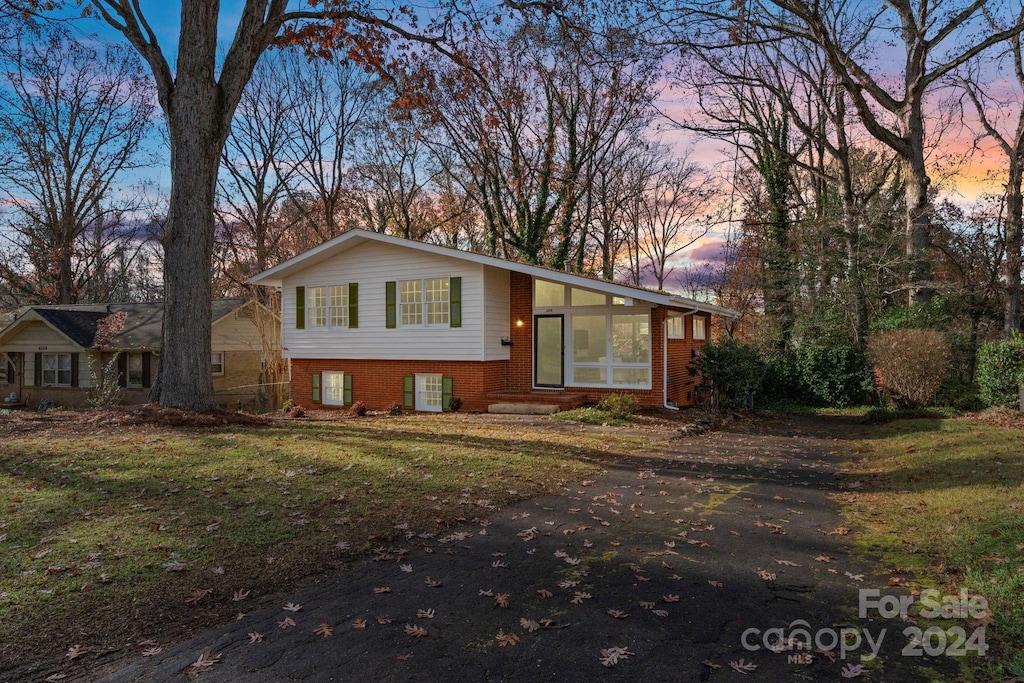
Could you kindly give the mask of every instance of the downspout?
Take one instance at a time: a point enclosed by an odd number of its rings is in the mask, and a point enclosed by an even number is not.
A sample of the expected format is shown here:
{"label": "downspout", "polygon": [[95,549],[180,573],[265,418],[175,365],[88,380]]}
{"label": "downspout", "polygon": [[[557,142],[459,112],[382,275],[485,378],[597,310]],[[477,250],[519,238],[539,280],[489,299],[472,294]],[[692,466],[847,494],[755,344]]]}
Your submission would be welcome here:
{"label": "downspout", "polygon": [[[663,329],[663,407],[670,410],[678,411],[680,407],[668,404],[668,356],[667,352],[668,342],[668,316],[667,313]],[[682,318],[694,314],[700,310],[695,308],[687,312],[683,313]]]}

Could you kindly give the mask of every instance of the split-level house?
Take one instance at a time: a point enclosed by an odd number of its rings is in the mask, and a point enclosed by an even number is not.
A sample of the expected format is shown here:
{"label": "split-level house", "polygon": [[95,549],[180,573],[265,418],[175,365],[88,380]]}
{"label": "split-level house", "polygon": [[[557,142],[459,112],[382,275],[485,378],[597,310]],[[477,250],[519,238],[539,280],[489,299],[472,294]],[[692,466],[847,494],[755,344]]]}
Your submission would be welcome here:
{"label": "split-level house", "polygon": [[686,368],[712,331],[711,316],[736,317],[736,312],[700,301],[353,228],[340,236],[253,277],[249,282],[281,289],[282,353],[291,363],[291,399],[306,407],[346,407],[359,400],[373,410],[397,404],[408,410],[444,411],[459,403],[466,410],[483,411],[500,404],[529,403],[565,407],[596,401],[612,392],[634,394],[645,407],[677,407],[693,404],[696,380]]}
{"label": "split-level house", "polygon": [[[0,331],[0,401],[13,396],[19,404],[35,407],[46,398],[61,407],[78,407],[86,404],[105,378],[120,385],[116,400],[124,404],[147,403],[157,371],[162,329],[163,303],[146,303],[26,306],[19,310],[13,320]],[[268,359],[279,357],[277,316],[258,303],[239,299],[223,299],[211,301],[212,378],[216,401],[226,407],[260,407],[265,396],[263,380]]]}

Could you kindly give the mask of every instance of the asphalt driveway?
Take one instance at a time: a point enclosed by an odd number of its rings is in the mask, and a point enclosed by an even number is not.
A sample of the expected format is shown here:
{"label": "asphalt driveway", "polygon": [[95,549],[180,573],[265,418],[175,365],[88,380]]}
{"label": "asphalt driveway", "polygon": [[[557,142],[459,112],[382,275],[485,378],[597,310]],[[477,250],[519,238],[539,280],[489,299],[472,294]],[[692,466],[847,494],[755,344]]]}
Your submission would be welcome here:
{"label": "asphalt driveway", "polygon": [[[903,657],[905,622],[858,616],[858,590],[873,587],[890,594],[891,573],[868,558],[850,556],[855,530],[847,530],[831,495],[843,484],[837,475],[844,443],[832,426],[814,420],[754,422],[745,428],[673,440],[671,450],[619,462],[591,480],[505,510],[474,509],[478,521],[440,536],[410,537],[290,595],[282,595],[274,607],[248,613],[243,598],[237,621],[136,661],[101,680],[109,683],[176,681],[193,674],[203,681],[581,681],[828,680],[913,681],[956,676],[953,660]],[[788,638],[803,627],[815,643],[809,651]],[[878,658],[861,660],[872,648],[863,638],[882,640]]]}

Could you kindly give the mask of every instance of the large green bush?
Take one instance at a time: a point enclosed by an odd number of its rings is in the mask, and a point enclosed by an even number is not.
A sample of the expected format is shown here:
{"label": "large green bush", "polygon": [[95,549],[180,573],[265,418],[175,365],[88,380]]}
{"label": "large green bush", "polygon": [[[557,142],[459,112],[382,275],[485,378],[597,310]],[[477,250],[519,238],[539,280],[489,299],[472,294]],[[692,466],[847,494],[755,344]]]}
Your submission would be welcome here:
{"label": "large green bush", "polygon": [[763,395],[767,403],[795,401],[803,404],[836,407],[842,407],[864,403],[870,399],[872,390],[871,375],[864,354],[853,346],[840,344],[830,345],[809,345],[785,352],[777,352],[766,356]]}
{"label": "large green bush", "polygon": [[976,379],[981,399],[989,406],[998,406],[1019,407],[1019,387],[1024,378],[1024,339],[1019,335],[1014,335],[1013,339],[986,343],[979,349]]}
{"label": "large green bush", "polygon": [[764,366],[756,350],[751,346],[739,343],[732,339],[705,343],[700,349],[699,354],[691,363],[690,370],[692,374],[701,374],[701,388],[710,393],[714,407],[719,408],[739,406],[743,405],[748,394],[759,390],[764,374]]}

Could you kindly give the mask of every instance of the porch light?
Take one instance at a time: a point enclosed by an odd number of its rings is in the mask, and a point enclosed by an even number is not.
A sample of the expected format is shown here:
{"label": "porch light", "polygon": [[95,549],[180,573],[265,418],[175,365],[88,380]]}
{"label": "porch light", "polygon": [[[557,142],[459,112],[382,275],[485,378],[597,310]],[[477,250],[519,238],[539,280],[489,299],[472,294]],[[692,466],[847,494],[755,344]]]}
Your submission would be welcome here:
{"label": "porch light", "polygon": [[522,319],[517,319],[515,324],[517,328],[519,328],[523,327],[524,323]]}

